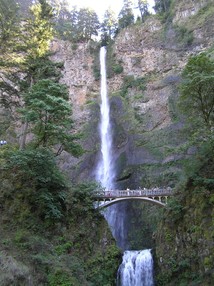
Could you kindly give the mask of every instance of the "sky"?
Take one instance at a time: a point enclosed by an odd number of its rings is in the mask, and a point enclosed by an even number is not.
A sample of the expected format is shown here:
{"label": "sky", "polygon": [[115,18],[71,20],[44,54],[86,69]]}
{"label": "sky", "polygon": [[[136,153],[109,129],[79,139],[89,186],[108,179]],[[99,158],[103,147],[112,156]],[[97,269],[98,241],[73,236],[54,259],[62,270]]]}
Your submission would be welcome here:
{"label": "sky", "polygon": [[[123,4],[123,0],[68,0],[68,2],[70,2],[72,6],[83,7],[90,7],[94,10],[96,11],[96,12],[99,16],[101,18],[105,11],[110,7],[111,7],[111,9],[115,11],[115,12],[117,16],[121,9]],[[151,7],[154,6],[154,0],[150,0],[148,1]]]}

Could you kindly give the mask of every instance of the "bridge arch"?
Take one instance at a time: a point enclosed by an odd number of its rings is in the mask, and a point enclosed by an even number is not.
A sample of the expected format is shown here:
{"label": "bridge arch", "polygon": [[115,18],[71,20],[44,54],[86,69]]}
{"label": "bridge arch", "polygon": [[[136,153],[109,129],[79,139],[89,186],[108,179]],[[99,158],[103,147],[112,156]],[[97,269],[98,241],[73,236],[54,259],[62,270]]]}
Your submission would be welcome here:
{"label": "bridge arch", "polygon": [[132,200],[132,201],[135,200],[140,200],[149,202],[153,204],[155,204],[161,207],[165,207],[166,205],[166,204],[158,200],[147,197],[120,197],[122,198],[117,198],[105,201],[103,202],[105,203],[99,204],[99,201],[98,202],[97,201],[98,205],[95,207],[101,209],[123,201]]}

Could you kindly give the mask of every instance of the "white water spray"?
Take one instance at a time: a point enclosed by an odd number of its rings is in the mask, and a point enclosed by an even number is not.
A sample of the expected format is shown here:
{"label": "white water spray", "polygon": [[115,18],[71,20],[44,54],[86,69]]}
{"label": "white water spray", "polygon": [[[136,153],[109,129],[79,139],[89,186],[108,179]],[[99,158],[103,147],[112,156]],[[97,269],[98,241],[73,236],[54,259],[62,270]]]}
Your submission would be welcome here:
{"label": "white water spray", "polygon": [[152,286],[154,285],[153,280],[153,275],[152,271],[153,267],[153,263],[152,256],[150,250],[144,250],[140,251],[125,251],[123,256],[123,260],[118,271],[118,281],[117,286]]}
{"label": "white water spray", "polygon": [[112,137],[110,119],[110,110],[107,91],[106,67],[106,48],[102,47],[100,51],[100,57],[101,79],[101,122],[99,127],[101,140],[101,157],[97,168],[96,177],[97,181],[101,183],[102,187],[109,189],[113,188],[114,173],[114,169],[112,157]]}

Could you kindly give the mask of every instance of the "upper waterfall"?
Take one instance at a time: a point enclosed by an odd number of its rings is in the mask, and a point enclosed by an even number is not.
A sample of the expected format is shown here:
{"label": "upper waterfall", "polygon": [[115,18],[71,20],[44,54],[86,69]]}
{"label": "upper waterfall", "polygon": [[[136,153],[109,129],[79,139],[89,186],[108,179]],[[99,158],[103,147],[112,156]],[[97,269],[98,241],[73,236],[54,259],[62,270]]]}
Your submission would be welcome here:
{"label": "upper waterfall", "polygon": [[109,189],[113,188],[114,172],[113,160],[112,155],[112,136],[110,118],[110,110],[107,89],[106,63],[106,48],[101,46],[100,55],[101,81],[101,101],[100,114],[101,118],[100,119],[99,132],[101,140],[101,157],[100,157],[96,172],[96,180],[101,183],[102,187]]}

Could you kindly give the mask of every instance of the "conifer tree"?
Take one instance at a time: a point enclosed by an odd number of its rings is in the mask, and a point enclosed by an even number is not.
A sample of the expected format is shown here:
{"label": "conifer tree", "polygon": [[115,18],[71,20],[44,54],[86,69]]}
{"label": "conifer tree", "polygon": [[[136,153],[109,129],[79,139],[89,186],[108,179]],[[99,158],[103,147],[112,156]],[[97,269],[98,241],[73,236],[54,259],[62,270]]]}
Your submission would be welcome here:
{"label": "conifer tree", "polygon": [[132,6],[133,8],[133,1],[131,0],[123,0],[123,6],[119,14],[119,30],[124,28],[134,23],[134,16]]}
{"label": "conifer tree", "polygon": [[19,25],[20,19],[18,13],[18,6],[15,0],[1,0],[0,3],[0,47],[1,53],[2,53],[6,46],[11,49],[15,37],[16,39],[19,33],[19,29],[20,23]]}
{"label": "conifer tree", "polygon": [[164,13],[168,12],[168,11],[170,7],[171,0],[155,0],[155,4],[154,9],[157,13]]}
{"label": "conifer tree", "polygon": [[93,35],[94,36],[97,36],[100,25],[98,17],[95,11],[91,9],[87,8],[81,8],[78,13],[77,26],[77,31],[79,40],[86,41],[91,39]]}
{"label": "conifer tree", "polygon": [[138,0],[138,8],[140,12],[141,16],[142,23],[143,21],[144,23],[145,17],[149,15],[148,6],[148,1],[146,0]]}
{"label": "conifer tree", "polygon": [[198,55],[190,57],[186,66],[182,74],[183,80],[180,87],[181,94],[180,101],[179,105],[181,110],[186,116],[187,121],[190,127],[190,132],[199,137],[204,136],[204,138],[210,135],[213,137],[214,115],[214,63],[213,59],[209,57],[208,53],[201,53]]}

